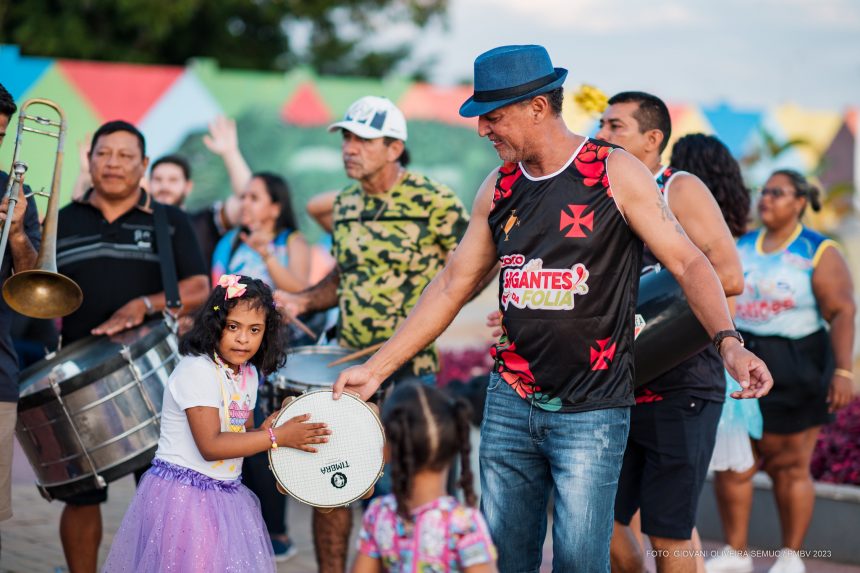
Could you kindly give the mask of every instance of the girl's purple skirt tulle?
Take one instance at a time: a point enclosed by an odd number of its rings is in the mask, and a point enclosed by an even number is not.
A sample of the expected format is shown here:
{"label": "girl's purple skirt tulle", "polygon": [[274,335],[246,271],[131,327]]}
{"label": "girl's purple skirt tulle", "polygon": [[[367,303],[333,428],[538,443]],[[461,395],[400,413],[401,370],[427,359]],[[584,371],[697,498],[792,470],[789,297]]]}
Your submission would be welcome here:
{"label": "girl's purple skirt tulle", "polygon": [[239,573],[275,571],[275,561],[270,541],[261,515],[259,501],[239,480],[227,481],[216,480],[193,470],[155,459],[151,469],[143,476],[133,500],[114,539],[103,571],[107,573],[122,572],[234,572]]}

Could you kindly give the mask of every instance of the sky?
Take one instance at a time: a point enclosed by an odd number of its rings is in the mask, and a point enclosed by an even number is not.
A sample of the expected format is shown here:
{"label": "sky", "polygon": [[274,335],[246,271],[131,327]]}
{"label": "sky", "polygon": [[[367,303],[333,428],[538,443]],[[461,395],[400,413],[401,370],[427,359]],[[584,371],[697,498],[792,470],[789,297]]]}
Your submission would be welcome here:
{"label": "sky", "polygon": [[[414,54],[417,60],[430,57],[438,58],[430,77],[435,83],[450,84],[471,78],[474,56],[497,45],[535,43],[546,46],[555,66],[570,69],[566,87],[574,90],[582,83],[594,84],[609,94],[630,89],[650,91],[670,101],[710,104],[725,102],[738,106],[759,107],[791,102],[806,107],[840,110],[848,106],[860,106],[860,0],[450,0],[447,29],[437,24],[420,33]],[[414,32],[394,25],[386,35],[389,41],[407,41]]]}

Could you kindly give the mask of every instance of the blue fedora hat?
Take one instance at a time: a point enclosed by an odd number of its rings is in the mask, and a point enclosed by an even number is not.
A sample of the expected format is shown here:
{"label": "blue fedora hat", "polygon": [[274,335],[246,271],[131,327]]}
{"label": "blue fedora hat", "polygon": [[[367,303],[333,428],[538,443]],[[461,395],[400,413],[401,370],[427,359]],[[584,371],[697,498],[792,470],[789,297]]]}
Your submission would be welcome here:
{"label": "blue fedora hat", "polygon": [[459,114],[464,117],[475,117],[512,103],[561,87],[567,77],[567,70],[562,68],[554,68],[545,47],[535,45],[512,45],[494,48],[478,56],[474,64],[474,94],[460,107]]}

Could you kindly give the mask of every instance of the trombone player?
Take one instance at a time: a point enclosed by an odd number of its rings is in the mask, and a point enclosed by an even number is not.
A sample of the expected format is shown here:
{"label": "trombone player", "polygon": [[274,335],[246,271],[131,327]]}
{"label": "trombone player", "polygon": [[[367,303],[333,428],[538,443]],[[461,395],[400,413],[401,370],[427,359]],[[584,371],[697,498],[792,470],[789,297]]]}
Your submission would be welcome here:
{"label": "trombone player", "polygon": [[[18,360],[13,348],[10,329],[12,320],[12,311],[0,296],[0,521],[12,518],[11,493],[11,472],[13,445],[13,437],[17,414],[18,386]],[[25,196],[25,189],[21,189],[11,217],[8,212],[9,198],[5,196],[9,175],[0,170],[0,193],[3,197],[0,203],[0,227],[10,225],[7,248],[0,255],[0,285],[15,272],[33,269],[41,242],[40,226],[35,202],[28,200]],[[10,93],[0,83],[0,147],[3,143],[11,119],[17,111],[17,107]]]}

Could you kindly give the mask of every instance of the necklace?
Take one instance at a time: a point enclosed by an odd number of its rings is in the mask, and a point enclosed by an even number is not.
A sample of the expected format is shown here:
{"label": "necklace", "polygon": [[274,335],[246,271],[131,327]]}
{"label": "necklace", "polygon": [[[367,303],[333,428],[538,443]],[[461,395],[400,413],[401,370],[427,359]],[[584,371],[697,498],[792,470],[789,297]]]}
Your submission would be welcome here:
{"label": "necklace", "polygon": [[[384,193],[382,197],[378,199],[375,196],[368,193],[364,192],[367,197],[372,199],[381,201],[381,205],[370,220],[371,221],[377,221],[381,215],[388,207],[390,191],[400,183],[404,179],[405,171],[402,167],[398,170],[396,183]],[[359,211],[358,218],[359,222],[362,223],[369,221],[364,218],[364,209]]]}
{"label": "necklace", "polygon": [[[385,198],[379,199],[381,203],[380,207],[378,208],[376,212],[370,220],[371,221],[377,221],[381,214],[387,209],[388,205],[388,197],[383,197]],[[359,212],[359,222],[363,223],[367,221],[364,217],[364,212],[363,210]],[[378,200],[377,199],[371,196],[374,200]]]}

